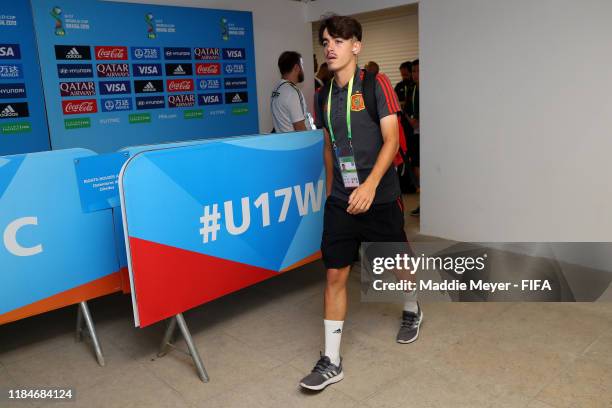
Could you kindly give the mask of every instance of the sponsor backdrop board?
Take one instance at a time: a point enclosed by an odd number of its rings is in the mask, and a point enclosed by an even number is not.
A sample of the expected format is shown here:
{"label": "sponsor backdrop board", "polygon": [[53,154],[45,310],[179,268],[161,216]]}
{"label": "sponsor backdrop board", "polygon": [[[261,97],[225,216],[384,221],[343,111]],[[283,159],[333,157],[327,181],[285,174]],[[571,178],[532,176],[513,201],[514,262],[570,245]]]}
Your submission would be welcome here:
{"label": "sponsor backdrop board", "polygon": [[32,12],[29,0],[0,1],[0,155],[7,155],[49,150],[49,136],[45,114],[39,65],[32,20]]}
{"label": "sponsor backdrop board", "polygon": [[32,0],[47,108],[52,148],[86,147],[100,153],[112,152],[127,146],[258,133],[258,123],[252,19],[252,13],[246,12],[78,0]]}
{"label": "sponsor backdrop board", "polygon": [[74,162],[87,157],[95,157],[93,151],[82,149],[61,150],[0,157],[0,231],[4,239],[0,242],[0,324],[9,322],[121,290],[121,282],[113,222],[113,215],[110,209],[85,214],[81,208]]}
{"label": "sponsor backdrop board", "polygon": [[156,146],[156,150],[130,152],[131,157],[123,167],[119,185],[121,196],[136,325],[143,327],[229,293],[297,267],[318,258],[322,228],[325,197],[324,171],[321,152],[323,140],[321,131],[293,133],[290,138],[283,135],[249,136],[167,148]]}

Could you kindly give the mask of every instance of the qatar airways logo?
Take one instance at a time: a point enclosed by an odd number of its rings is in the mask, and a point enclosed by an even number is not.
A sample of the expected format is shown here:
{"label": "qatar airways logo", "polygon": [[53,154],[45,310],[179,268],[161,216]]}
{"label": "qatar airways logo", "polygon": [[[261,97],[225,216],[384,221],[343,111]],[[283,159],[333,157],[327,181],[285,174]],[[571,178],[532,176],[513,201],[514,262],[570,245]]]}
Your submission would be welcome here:
{"label": "qatar airways logo", "polygon": [[167,80],[167,88],[168,92],[185,92],[194,90],[194,83],[192,79],[186,79],[182,80]]}
{"label": "qatar airways logo", "polygon": [[62,97],[71,96],[92,96],[96,94],[94,82],[90,81],[85,82],[60,82],[60,92]]}
{"label": "qatar airways logo", "polygon": [[102,46],[96,46],[95,48],[96,60],[127,60],[128,53],[127,52],[127,47]]}
{"label": "qatar airways logo", "polygon": [[221,71],[221,67],[219,63],[199,63],[197,64],[196,65],[196,75],[219,75]]}
{"label": "qatar airways logo", "polygon": [[219,60],[220,58],[220,49],[218,48],[194,48],[194,51],[195,59],[200,60]]}
{"label": "qatar airways logo", "polygon": [[78,100],[62,101],[63,112],[65,115],[76,114],[88,114],[97,112],[97,102],[93,99],[88,100]]}
{"label": "qatar airways logo", "polygon": [[129,65],[126,63],[122,63],[120,64],[97,64],[96,68],[99,77],[129,77]]}
{"label": "qatar airways logo", "polygon": [[193,107],[195,104],[195,95],[191,94],[181,94],[179,95],[172,95],[168,96],[168,105],[170,108]]}

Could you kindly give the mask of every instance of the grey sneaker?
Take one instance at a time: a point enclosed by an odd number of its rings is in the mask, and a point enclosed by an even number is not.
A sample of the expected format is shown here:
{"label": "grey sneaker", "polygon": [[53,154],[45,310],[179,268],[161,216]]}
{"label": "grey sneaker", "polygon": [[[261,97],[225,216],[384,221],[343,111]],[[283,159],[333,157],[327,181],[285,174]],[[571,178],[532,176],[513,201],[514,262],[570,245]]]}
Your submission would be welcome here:
{"label": "grey sneaker", "polygon": [[414,342],[418,338],[420,326],[422,322],[423,318],[423,313],[419,304],[418,309],[418,313],[403,311],[402,316],[402,321],[397,335],[396,340],[399,343],[405,344]]}
{"label": "grey sneaker", "polygon": [[302,379],[299,386],[312,390],[321,390],[329,385],[340,381],[345,377],[342,368],[342,358],[338,366],[331,363],[329,357],[322,355],[316,364],[311,373]]}

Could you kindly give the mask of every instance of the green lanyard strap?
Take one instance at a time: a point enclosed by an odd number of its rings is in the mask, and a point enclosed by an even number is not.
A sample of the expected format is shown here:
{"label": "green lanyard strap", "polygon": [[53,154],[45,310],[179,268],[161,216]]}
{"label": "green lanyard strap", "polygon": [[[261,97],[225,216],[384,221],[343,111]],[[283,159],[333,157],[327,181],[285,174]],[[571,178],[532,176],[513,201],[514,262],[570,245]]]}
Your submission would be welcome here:
{"label": "green lanyard strap", "polygon": [[[350,78],[348,89],[348,93],[346,105],[346,116],[348,137],[349,143],[352,145],[351,114],[351,101],[353,82],[353,77]],[[327,117],[328,125],[331,141],[335,149],[336,143],[335,136],[333,130],[331,118],[331,112],[332,90],[335,81],[335,77],[330,86],[327,104]]]}

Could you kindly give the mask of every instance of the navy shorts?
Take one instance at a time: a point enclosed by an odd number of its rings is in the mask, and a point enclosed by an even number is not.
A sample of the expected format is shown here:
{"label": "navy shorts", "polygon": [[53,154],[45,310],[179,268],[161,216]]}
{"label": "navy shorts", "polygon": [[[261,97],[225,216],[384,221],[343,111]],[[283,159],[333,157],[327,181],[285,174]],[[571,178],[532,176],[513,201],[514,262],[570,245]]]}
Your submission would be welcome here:
{"label": "navy shorts", "polygon": [[322,255],[324,263],[327,268],[341,268],[352,265],[359,257],[359,249],[362,242],[407,242],[404,226],[404,214],[401,199],[392,202],[372,205],[368,211],[357,215],[353,215],[346,212],[348,203],[338,198],[331,196],[326,201],[324,213],[324,228],[321,246]]}

